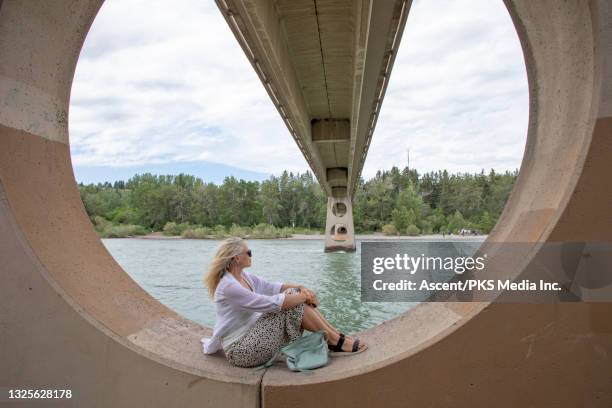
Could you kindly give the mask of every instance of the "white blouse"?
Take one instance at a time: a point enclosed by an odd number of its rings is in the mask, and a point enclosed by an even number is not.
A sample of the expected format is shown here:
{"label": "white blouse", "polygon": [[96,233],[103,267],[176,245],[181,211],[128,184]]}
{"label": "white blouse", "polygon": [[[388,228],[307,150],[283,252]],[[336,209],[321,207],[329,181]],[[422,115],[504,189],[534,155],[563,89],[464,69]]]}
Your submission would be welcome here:
{"label": "white blouse", "polygon": [[268,282],[243,270],[241,275],[255,291],[250,290],[241,285],[235,277],[229,272],[224,273],[215,291],[214,300],[216,312],[216,320],[212,338],[205,337],[201,339],[204,354],[210,354],[215,353],[221,348],[227,349],[231,344],[241,338],[263,313],[280,310],[285,298],[285,293],[280,293],[283,282]]}

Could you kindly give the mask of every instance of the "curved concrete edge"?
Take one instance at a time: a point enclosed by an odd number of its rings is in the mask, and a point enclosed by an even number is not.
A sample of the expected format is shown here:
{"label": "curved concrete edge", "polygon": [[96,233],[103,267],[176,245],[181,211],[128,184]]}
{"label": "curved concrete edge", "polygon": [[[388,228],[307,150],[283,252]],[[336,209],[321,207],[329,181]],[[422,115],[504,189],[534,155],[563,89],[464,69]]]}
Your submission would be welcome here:
{"label": "curved concrete edge", "polygon": [[0,4],[0,80],[0,92],[2,104],[0,111],[0,123],[5,125],[36,134],[44,138],[66,144],[68,143],[68,115],[70,88],[79,53],[86,34],[103,0],[85,1],[80,2],[63,0],[52,2],[38,0],[22,1],[8,0]]}
{"label": "curved concrete edge", "polygon": [[[129,407],[144,406],[212,406],[218,401],[227,401],[229,406],[253,406],[252,401],[259,401],[259,381],[236,384],[229,382],[208,380],[200,375],[169,367],[156,361],[150,354],[130,347],[129,343],[87,317],[83,311],[63,297],[61,288],[49,280],[46,272],[19,232],[14,221],[7,217],[6,199],[1,193],[0,206],[0,235],[14,239],[3,240],[0,246],[3,306],[1,319],[0,358],[3,367],[0,371],[1,387],[70,389],[75,397],[69,401],[46,402],[51,406]],[[183,350],[193,356],[200,350]]]}
{"label": "curved concrete edge", "polygon": [[[456,331],[429,344],[427,348],[382,368],[342,379],[317,382],[322,376],[299,377],[283,375],[283,369],[276,368],[267,371],[262,384],[262,400],[265,407],[282,406],[289,398],[295,406],[308,406],[316,402],[317,406],[380,406],[391,407],[420,406],[499,406],[506,407],[529,406],[608,406],[612,398],[612,380],[609,375],[612,325],[609,318],[610,304],[560,304],[554,305],[492,304]],[[352,359],[365,358],[369,350],[359,355],[331,361],[338,371],[353,364]],[[404,332],[408,342],[412,334]]]}
{"label": "curved concrete edge", "polygon": [[[1,338],[0,356],[10,369],[0,371],[0,385],[49,385],[50,381],[75,387],[75,392],[92,406],[194,405],[254,406],[262,400],[265,406],[312,404],[319,406],[349,405],[404,406],[411,403],[430,406],[465,404],[509,406],[528,405],[605,406],[612,404],[610,303],[538,305],[521,304],[423,304],[408,313],[361,334],[372,349],[353,357],[339,360],[309,376],[287,374],[287,370],[276,367],[262,374],[228,366],[221,357],[201,355],[199,337],[208,330],[177,315],[150,297],[116,263],[93,232],[76,189],[66,137],[67,124],[55,104],[67,107],[70,85],[82,40],[101,2],[54,1],[3,1],[0,10],[0,79],[0,91],[16,88],[16,95],[25,95],[0,122],[0,243],[1,275],[0,295],[9,301],[0,321],[6,335]],[[534,242],[532,253],[506,267],[518,274],[538,250],[538,241],[582,239],[611,240],[610,195],[597,193],[607,189],[610,119],[598,115],[609,102],[609,46],[612,42],[601,17],[609,14],[609,1],[507,1],[522,41],[529,72],[531,103],[529,134],[519,180],[490,241]],[[36,118],[48,118],[50,111],[59,115],[37,128]]]}
{"label": "curved concrete edge", "polygon": [[195,406],[207,402],[211,405],[251,406],[258,401],[262,372],[251,372],[228,365],[222,355],[207,356],[202,353],[199,339],[212,331],[178,315],[154,299],[131,279],[112,258],[93,230],[80,199],[72,171],[67,134],[67,114],[71,82],[83,39],[102,2],[61,0],[52,2],[32,1],[3,1],[0,7],[0,141],[0,259],[1,337],[0,358],[3,368],[0,373],[0,386],[39,387],[62,385],[72,388],[78,399],[57,402],[62,406],[113,406]]}
{"label": "curved concrete edge", "polygon": [[[316,403],[320,406],[342,405],[421,406],[471,405],[482,406],[544,406],[555,400],[560,406],[607,406],[612,403],[611,355],[612,341],[612,303],[536,304],[496,304],[465,306],[451,327],[435,326],[446,314],[434,315],[424,324],[425,309],[441,308],[435,304],[423,305],[394,320],[358,335],[377,348],[349,358],[339,360],[307,377],[286,376],[278,366],[267,371],[262,384],[262,400],[265,407],[282,406],[282,400],[292,399],[298,406]],[[519,178],[503,215],[486,242],[533,242],[532,251],[503,265],[507,277],[521,275],[544,241],[612,240],[612,221],[609,216],[612,198],[605,175],[611,172],[610,118],[597,116],[601,106],[611,102],[599,99],[612,81],[606,63],[612,59],[609,49],[612,38],[601,26],[609,23],[609,2],[506,1],[524,48],[530,86],[530,118],[528,139]],[[432,333],[415,341],[423,324],[432,329]],[[388,339],[391,332],[393,338],[405,338],[401,346]]]}
{"label": "curved concrete edge", "polygon": [[[375,372],[408,359],[426,349],[433,344],[447,336],[489,305],[483,302],[459,303],[445,303],[420,304],[409,312],[384,322],[373,328],[357,334],[370,348],[365,352],[350,358],[332,358],[329,365],[323,367],[308,375],[296,376],[287,376],[287,370],[281,363],[269,369],[264,377],[263,386],[312,385],[351,379],[355,376],[360,376]],[[406,327],[411,328],[410,333],[406,333]]]}
{"label": "curved concrete edge", "polygon": [[[138,406],[149,401],[194,404],[204,401],[225,401],[230,406],[250,406],[259,399],[259,386],[263,372],[253,372],[230,366],[221,355],[203,356],[199,340],[204,335],[210,335],[210,330],[177,315],[155,301],[126,275],[121,279],[110,279],[115,264],[91,228],[82,207],[83,226],[78,236],[70,236],[77,229],[52,210],[66,211],[66,207],[57,196],[62,194],[61,182],[54,185],[53,159],[37,161],[45,164],[44,172],[50,176],[31,177],[36,164],[24,156],[35,151],[31,143],[23,143],[29,151],[18,151],[5,142],[11,137],[4,128],[0,130],[0,259],[11,261],[2,264],[2,298],[7,310],[1,315],[0,325],[4,328],[0,358],[9,368],[1,371],[0,384],[8,386],[33,386],[70,385],[79,399],[74,401],[99,401],[101,406]],[[16,186],[5,182],[8,166],[25,177],[10,177],[21,186],[24,201],[8,199],[7,191]],[[69,166],[67,146],[29,135],[46,145],[55,144],[65,155],[57,162]],[[44,200],[50,210],[38,219],[27,210],[43,204],[37,200]],[[51,186],[59,194],[40,194],[42,187],[32,179]],[[105,384],[113,393],[100,396]],[[97,251],[110,258],[101,260],[93,251]],[[80,274],[80,278],[69,284],[72,274]],[[24,140],[29,137],[22,132],[15,131]],[[22,218],[13,216],[18,212]]]}

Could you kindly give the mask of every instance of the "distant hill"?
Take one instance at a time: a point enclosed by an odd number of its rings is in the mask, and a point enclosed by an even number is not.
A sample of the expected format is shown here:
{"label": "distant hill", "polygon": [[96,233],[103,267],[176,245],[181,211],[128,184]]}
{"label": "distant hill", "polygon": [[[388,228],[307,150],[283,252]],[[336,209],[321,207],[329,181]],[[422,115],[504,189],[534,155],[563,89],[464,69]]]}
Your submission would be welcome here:
{"label": "distant hill", "polygon": [[74,166],[75,176],[77,183],[81,182],[85,184],[104,182],[112,182],[122,180],[126,181],[136,174],[150,173],[162,175],[169,174],[176,175],[180,173],[189,174],[200,178],[206,182],[213,182],[217,184],[221,184],[226,176],[233,176],[237,178],[252,181],[262,181],[269,178],[269,174],[247,170],[227,165],[217,163],[201,161],[189,162],[139,165],[137,166],[113,167],[109,166]]}

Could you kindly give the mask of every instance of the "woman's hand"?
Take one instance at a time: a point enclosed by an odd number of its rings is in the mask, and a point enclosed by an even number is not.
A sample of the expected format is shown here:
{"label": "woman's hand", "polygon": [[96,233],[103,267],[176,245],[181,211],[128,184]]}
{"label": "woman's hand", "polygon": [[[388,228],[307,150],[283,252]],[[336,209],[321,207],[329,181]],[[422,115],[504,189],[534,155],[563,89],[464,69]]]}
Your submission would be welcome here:
{"label": "woman's hand", "polygon": [[314,292],[309,289],[305,287],[300,285],[299,288],[301,292],[305,294],[306,298],[306,299],[305,303],[313,307],[317,307],[320,303]]}

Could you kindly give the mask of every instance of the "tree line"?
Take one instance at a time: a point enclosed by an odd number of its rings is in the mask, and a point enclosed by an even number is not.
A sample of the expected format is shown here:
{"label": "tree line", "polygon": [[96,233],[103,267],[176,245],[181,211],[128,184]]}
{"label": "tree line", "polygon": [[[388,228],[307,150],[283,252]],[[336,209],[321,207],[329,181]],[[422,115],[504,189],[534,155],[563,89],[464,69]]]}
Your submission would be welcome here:
{"label": "tree line", "polygon": [[[231,175],[218,185],[187,174],[169,175],[137,174],[128,180],[84,185],[80,182],[78,186],[86,212],[99,229],[122,225],[139,226],[140,233],[166,230],[173,234],[184,232],[186,228],[195,227],[220,231],[234,227],[285,228],[324,231],[326,215],[326,196],[311,172],[297,173],[283,171],[280,176],[271,176],[262,182],[239,180]],[[456,233],[465,228],[478,230],[487,234],[495,224],[507,200],[519,171],[499,173],[492,170],[487,174],[483,171],[475,174],[463,173],[449,174],[446,170],[421,174],[413,169],[392,167],[367,180],[360,178],[353,199],[354,228],[361,233],[379,231],[389,234],[405,234],[412,235],[447,232]]]}

